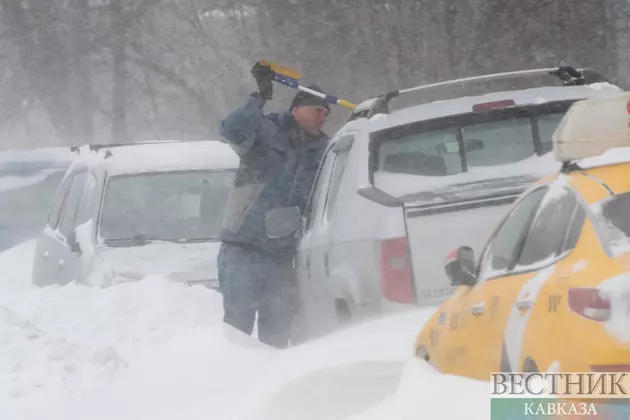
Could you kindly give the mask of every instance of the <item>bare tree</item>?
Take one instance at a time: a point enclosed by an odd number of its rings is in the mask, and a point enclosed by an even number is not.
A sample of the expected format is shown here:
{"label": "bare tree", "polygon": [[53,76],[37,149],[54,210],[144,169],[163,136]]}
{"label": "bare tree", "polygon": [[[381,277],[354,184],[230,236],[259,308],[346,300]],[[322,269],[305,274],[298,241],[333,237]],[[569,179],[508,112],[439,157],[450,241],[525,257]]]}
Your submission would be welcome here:
{"label": "bare tree", "polygon": [[[357,102],[387,91],[445,79],[490,72],[566,64],[594,67],[613,76],[627,73],[628,58],[622,47],[630,38],[623,13],[630,9],[623,0],[606,0],[602,3],[581,0],[469,0],[455,2],[442,0],[309,0],[0,0],[0,102],[0,119],[5,126],[22,126],[32,142],[48,143],[43,134],[48,119],[56,131],[55,141],[71,144],[91,142],[126,142],[155,137],[175,137],[185,139],[217,137],[219,121],[256,87],[248,70],[260,57],[292,65],[304,73],[303,83],[317,83],[329,93]],[[288,88],[278,87],[268,109],[282,110],[295,92]],[[327,131],[334,132],[349,114],[347,110],[335,108]],[[457,93],[449,91],[422,95],[411,100],[425,101]]]}

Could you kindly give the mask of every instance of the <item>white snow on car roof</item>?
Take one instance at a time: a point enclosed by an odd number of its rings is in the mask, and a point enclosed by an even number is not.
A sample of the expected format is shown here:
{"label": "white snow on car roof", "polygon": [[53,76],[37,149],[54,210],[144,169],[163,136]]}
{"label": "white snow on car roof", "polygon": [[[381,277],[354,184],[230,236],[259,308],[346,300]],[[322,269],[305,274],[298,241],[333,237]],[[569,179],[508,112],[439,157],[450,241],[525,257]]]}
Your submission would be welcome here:
{"label": "white snow on car roof", "polygon": [[464,114],[472,112],[473,105],[489,102],[512,99],[519,106],[525,105],[542,104],[549,102],[568,100],[576,100],[604,96],[618,93],[622,91],[619,87],[606,83],[600,83],[584,86],[543,87],[514,91],[508,91],[494,92],[478,96],[471,96],[432,102],[392,111],[389,115],[373,117],[370,121],[370,131],[376,131],[415,122],[454,115]]}
{"label": "white snow on car roof", "polygon": [[630,147],[619,147],[617,148],[612,148],[608,150],[601,155],[582,159],[577,161],[577,164],[584,169],[589,169],[604,166],[626,163],[630,163]]}
{"label": "white snow on car roof", "polygon": [[[192,141],[188,142],[178,142],[159,144],[142,144],[110,148],[112,156],[101,161],[109,175],[116,175],[149,172],[212,169],[236,169],[239,164],[239,157],[228,144],[218,141]],[[99,151],[100,154],[106,153],[106,149]]]}

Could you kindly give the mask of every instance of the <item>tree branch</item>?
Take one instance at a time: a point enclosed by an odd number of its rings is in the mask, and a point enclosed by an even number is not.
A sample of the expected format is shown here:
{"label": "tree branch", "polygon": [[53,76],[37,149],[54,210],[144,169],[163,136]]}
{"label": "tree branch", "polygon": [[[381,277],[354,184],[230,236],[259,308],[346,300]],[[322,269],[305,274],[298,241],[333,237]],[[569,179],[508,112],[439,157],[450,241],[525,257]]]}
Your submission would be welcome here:
{"label": "tree branch", "polygon": [[171,83],[173,86],[177,87],[195,99],[201,112],[205,114],[214,114],[218,112],[215,106],[211,105],[206,99],[204,95],[191,85],[183,78],[170,69],[163,66],[142,54],[136,45],[132,45],[134,52],[139,56],[128,55],[128,59],[144,69],[147,69],[161,76]]}
{"label": "tree branch", "polygon": [[122,19],[122,29],[127,30],[133,26],[135,22],[143,17],[147,13],[150,8],[159,4],[161,0],[143,0],[137,8],[127,11]]}
{"label": "tree branch", "polygon": [[[125,32],[132,28],[138,20],[142,18],[147,13],[151,7],[155,6],[161,2],[161,0],[143,0],[141,4],[137,7],[124,13],[117,28],[109,28],[105,31],[94,35],[94,39],[90,43],[90,50],[93,52],[100,48],[110,47],[112,43],[112,30]],[[112,5],[108,5],[105,7],[100,7],[103,11],[109,13]]]}

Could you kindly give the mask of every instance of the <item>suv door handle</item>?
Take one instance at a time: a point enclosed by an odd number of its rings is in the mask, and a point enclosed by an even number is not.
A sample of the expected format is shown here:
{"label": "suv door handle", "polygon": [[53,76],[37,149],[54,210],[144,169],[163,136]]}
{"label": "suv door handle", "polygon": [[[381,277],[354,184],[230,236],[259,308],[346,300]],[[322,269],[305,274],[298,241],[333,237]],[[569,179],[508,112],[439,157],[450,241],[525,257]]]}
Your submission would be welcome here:
{"label": "suv door handle", "polygon": [[64,260],[59,260],[57,263],[58,270],[62,270],[64,266]]}
{"label": "suv door handle", "polygon": [[475,315],[479,315],[483,314],[485,309],[485,305],[484,302],[481,302],[481,303],[470,306],[469,309],[470,312]]}

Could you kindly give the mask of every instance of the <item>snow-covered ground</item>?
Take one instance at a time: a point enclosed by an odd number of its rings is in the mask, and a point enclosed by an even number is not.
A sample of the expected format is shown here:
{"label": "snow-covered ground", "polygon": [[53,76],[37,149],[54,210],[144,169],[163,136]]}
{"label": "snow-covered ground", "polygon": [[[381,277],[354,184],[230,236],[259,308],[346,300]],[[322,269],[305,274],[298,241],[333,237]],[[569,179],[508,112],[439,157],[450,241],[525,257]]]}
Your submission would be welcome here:
{"label": "snow-covered ground", "polygon": [[[275,350],[222,324],[221,295],[202,286],[188,287],[157,277],[148,277],[140,282],[99,289],[73,285],[40,289],[30,286],[30,267],[35,244],[31,241],[0,254],[0,341],[0,418],[15,420],[110,420],[218,419],[223,420],[344,419],[361,420],[418,418],[419,413],[434,418],[488,419],[488,384],[440,375],[427,366],[411,359],[413,339],[434,308],[416,310],[364,324],[288,350]],[[458,404],[451,404],[454,392],[458,395]]]}

